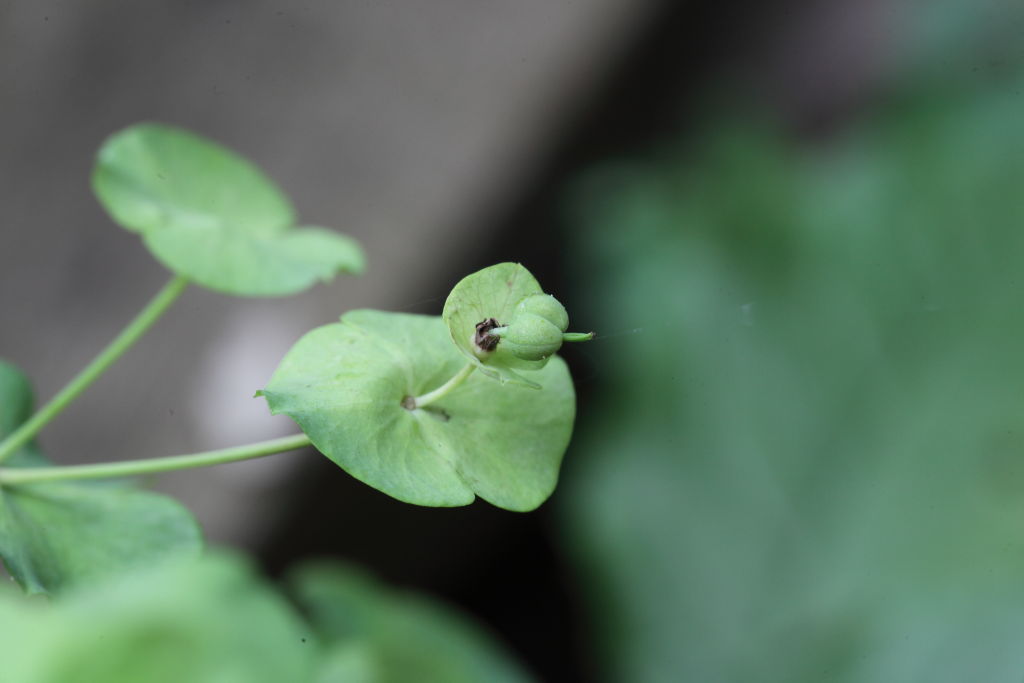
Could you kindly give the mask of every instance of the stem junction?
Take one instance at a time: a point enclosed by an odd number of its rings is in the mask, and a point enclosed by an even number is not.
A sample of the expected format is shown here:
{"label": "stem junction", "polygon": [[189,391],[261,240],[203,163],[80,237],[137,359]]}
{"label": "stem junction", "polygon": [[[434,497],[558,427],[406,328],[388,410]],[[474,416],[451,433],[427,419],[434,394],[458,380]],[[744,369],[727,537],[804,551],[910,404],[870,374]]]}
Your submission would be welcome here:
{"label": "stem junction", "polygon": [[464,382],[472,373],[476,368],[476,364],[469,362],[451,378],[441,386],[418,397],[411,397],[407,396],[402,402],[402,406],[408,410],[413,410],[424,407],[440,399],[448,394]]}

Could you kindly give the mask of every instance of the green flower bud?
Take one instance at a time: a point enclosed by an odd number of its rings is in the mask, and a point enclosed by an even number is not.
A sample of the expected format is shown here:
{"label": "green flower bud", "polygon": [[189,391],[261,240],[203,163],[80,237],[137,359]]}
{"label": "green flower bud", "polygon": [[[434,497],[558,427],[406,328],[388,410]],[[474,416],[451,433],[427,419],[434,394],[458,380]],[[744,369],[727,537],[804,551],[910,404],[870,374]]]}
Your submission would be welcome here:
{"label": "green flower bud", "polygon": [[[592,333],[565,333],[569,322],[566,310],[553,296],[546,294],[535,294],[526,297],[516,305],[509,324],[491,329],[488,333],[491,339],[497,338],[500,342],[500,349],[524,361],[543,361],[558,351],[564,341],[583,341],[593,338]],[[490,347],[491,351],[499,344],[495,344]]]}
{"label": "green flower bud", "polygon": [[502,349],[523,360],[537,361],[545,359],[557,352],[563,342],[563,331],[546,318],[530,313],[524,313],[517,310],[512,322],[507,327],[494,329],[491,333],[500,338],[499,344]]}
{"label": "green flower bud", "polygon": [[567,312],[563,305],[554,297],[549,294],[534,294],[524,298],[515,307],[513,315],[513,323],[518,314],[533,314],[545,319],[563,332],[567,329],[569,321]]}

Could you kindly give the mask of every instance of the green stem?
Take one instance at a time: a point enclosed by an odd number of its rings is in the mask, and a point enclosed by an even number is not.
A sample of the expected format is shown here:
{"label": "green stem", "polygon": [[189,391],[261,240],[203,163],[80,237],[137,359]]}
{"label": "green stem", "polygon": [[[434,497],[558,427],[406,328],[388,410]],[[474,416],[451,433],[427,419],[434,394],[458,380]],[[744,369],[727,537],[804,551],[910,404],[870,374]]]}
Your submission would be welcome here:
{"label": "green stem", "polygon": [[[561,335],[564,342],[580,342],[589,341],[595,338],[595,332],[582,333],[566,332]],[[505,336],[509,330],[508,326],[494,328],[488,332],[489,334],[494,336],[501,337]]]}
{"label": "green stem", "polygon": [[180,295],[189,283],[183,276],[176,276],[169,281],[116,338],[56,395],[25,422],[0,442],[0,463],[7,459],[28,442],[48,423],[60,413],[122,355],[149,329]]}
{"label": "green stem", "polygon": [[435,389],[420,396],[411,399],[407,399],[406,407],[411,410],[424,407],[438,400],[446,395],[456,388],[476,369],[476,365],[470,362],[444,384]]}
{"label": "green stem", "polygon": [[256,458],[299,449],[310,445],[310,440],[304,433],[242,446],[190,454],[148,459],[83,465],[29,468],[0,468],[0,484],[20,484],[71,480],[115,478],[209,466]]}

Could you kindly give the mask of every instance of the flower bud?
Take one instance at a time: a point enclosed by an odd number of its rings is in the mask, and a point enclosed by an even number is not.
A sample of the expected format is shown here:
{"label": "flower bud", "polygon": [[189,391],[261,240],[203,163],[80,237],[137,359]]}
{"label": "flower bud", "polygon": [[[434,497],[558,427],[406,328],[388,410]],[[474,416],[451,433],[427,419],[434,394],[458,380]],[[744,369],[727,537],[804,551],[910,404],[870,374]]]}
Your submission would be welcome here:
{"label": "flower bud", "polygon": [[496,329],[491,332],[500,338],[499,346],[503,350],[523,360],[536,361],[543,360],[556,353],[563,343],[563,331],[545,317],[531,313],[525,313],[517,309],[514,317],[508,326]]}
{"label": "flower bud", "polygon": [[524,298],[516,305],[513,315],[513,322],[519,314],[533,314],[545,319],[563,332],[567,329],[569,321],[567,312],[563,305],[554,297],[549,294],[534,294]]}
{"label": "flower bud", "polygon": [[559,350],[564,341],[584,341],[593,338],[593,333],[565,333],[569,323],[567,312],[560,302],[549,294],[534,294],[526,297],[517,304],[508,324],[490,330],[488,334],[500,339],[500,349],[523,361],[544,361]]}

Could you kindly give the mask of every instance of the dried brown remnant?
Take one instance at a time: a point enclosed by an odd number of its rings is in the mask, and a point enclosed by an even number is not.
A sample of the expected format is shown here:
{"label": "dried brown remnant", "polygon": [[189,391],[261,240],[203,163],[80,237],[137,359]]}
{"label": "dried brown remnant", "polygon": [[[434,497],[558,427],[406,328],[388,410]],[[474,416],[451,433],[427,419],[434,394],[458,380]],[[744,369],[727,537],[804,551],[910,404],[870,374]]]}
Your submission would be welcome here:
{"label": "dried brown remnant", "polygon": [[484,320],[476,324],[476,331],[474,337],[474,344],[483,351],[490,352],[495,349],[500,339],[498,336],[490,334],[491,330],[504,326],[493,317]]}

